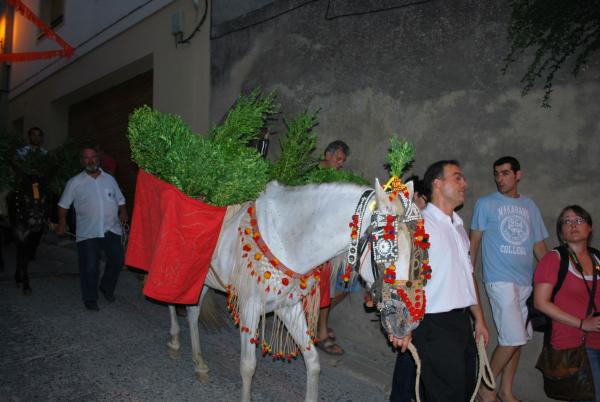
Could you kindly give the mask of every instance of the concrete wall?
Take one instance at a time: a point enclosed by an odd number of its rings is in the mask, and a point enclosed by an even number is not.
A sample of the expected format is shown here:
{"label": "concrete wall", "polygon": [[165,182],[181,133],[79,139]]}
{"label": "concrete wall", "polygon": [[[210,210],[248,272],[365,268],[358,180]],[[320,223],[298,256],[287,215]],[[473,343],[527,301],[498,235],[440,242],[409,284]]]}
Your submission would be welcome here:
{"label": "concrete wall", "polygon": [[[34,125],[42,127],[46,132],[46,145],[51,148],[62,143],[67,134],[69,106],[113,86],[117,85],[145,71],[153,70],[153,105],[157,110],[180,114],[196,132],[207,132],[209,125],[210,73],[210,54],[209,39],[210,14],[202,27],[189,44],[176,46],[171,31],[171,16],[181,10],[184,14],[184,35],[189,35],[200,19],[203,9],[196,9],[190,0],[160,1],[146,2],[160,8],[93,48],[78,47],[72,59],[55,60],[50,74],[46,73],[51,67],[46,67],[29,75],[48,74],[23,90],[19,88],[11,88],[12,95],[9,107],[9,123],[23,117],[25,130]],[[72,23],[86,23],[86,18],[80,21],[73,17]]]}
{"label": "concrete wall", "polygon": [[[307,106],[321,107],[319,133],[321,148],[334,139],[346,139],[352,150],[348,167],[368,177],[387,177],[383,165],[390,135],[396,133],[413,141],[418,152],[413,172],[422,175],[429,164],[439,159],[456,158],[461,161],[470,185],[465,206],[460,212],[468,227],[476,198],[495,190],[491,166],[494,160],[508,153],[521,160],[524,175],[520,188],[521,193],[531,196],[538,203],[551,236],[548,245],[555,246],[554,226],[558,211],[567,204],[579,203],[600,221],[600,205],[596,199],[600,191],[600,183],[597,179],[600,125],[598,118],[600,110],[600,64],[597,56],[575,81],[568,73],[568,65],[558,76],[552,98],[552,109],[540,109],[541,91],[536,90],[523,99],[519,80],[526,64],[517,64],[504,76],[500,71],[509,46],[506,40],[509,9],[506,1],[484,0],[427,1],[419,2],[395,1],[322,1],[306,2],[282,0],[245,16],[214,27],[212,46],[212,119],[217,122],[239,93],[260,86],[266,90],[276,90],[285,115],[290,116]],[[540,375],[533,367],[541,346],[541,338],[537,336],[525,349],[516,384],[517,396],[533,401],[544,401]],[[488,308],[488,323],[493,332],[495,328]],[[389,10],[376,12],[378,7],[396,7]],[[282,12],[286,7],[294,11]]]}

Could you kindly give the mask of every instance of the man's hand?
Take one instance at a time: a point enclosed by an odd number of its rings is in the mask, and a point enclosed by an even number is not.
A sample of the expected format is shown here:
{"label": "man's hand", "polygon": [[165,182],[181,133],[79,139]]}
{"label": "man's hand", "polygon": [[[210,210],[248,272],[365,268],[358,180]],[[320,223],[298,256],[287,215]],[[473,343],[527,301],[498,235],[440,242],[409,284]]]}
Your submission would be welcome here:
{"label": "man's hand", "polygon": [[55,227],[56,234],[59,236],[63,236],[65,235],[67,231],[67,227],[66,223],[62,222],[59,222]]}
{"label": "man's hand", "polygon": [[489,339],[489,331],[486,323],[484,319],[480,319],[475,321],[475,341],[477,342],[481,336],[483,336],[484,344],[484,346],[487,346]]}
{"label": "man's hand", "polygon": [[66,218],[68,210],[59,206],[58,209],[58,224],[56,227],[56,234],[59,236],[63,236],[65,235],[67,231],[67,227]]}
{"label": "man's hand", "polygon": [[402,338],[398,338],[391,334],[387,335],[389,340],[395,348],[400,349],[403,353],[405,352],[412,341],[412,333],[409,333],[408,335]]}
{"label": "man's hand", "polygon": [[127,210],[124,204],[123,206],[119,206],[119,219],[121,224],[123,225],[127,223],[129,219],[128,216]]}

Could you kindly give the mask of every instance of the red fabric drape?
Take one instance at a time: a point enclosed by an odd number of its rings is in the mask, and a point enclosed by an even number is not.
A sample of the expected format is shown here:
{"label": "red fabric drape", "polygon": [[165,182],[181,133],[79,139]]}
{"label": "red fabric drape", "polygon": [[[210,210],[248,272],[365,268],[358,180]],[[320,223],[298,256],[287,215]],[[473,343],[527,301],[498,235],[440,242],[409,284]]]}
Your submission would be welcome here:
{"label": "red fabric drape", "polygon": [[62,49],[58,50],[34,52],[10,53],[4,54],[0,54],[0,62],[15,62],[28,61],[40,59],[45,59],[63,56],[69,57],[73,54],[74,49],[41,20],[38,16],[19,0],[7,0],[8,5],[14,7],[16,12],[21,14],[43,31],[46,37],[60,45]]}
{"label": "red fabric drape", "polygon": [[148,276],[144,290],[144,294],[151,298],[170,303],[191,304],[197,303],[219,235],[226,208],[208,205],[187,196],[172,185],[168,184],[145,172],[140,169],[137,179],[133,217],[125,263],[130,266],[148,271]]}

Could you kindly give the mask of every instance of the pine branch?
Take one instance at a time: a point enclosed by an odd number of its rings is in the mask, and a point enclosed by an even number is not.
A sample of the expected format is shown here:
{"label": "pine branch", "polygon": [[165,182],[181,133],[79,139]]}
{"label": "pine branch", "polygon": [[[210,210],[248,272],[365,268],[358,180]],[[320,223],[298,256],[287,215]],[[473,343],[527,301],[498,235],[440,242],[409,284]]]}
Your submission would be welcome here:
{"label": "pine branch", "polygon": [[313,113],[306,110],[289,122],[285,121],[287,132],[285,136],[280,140],[281,154],[279,158],[273,165],[271,169],[271,179],[287,185],[296,185],[302,183],[302,177],[315,167],[319,160],[313,155],[316,148],[317,134],[311,131],[318,124],[317,121],[318,110]]}
{"label": "pine branch", "polygon": [[389,164],[391,175],[401,178],[404,171],[413,161],[415,152],[414,147],[409,141],[401,140],[395,135],[393,135],[390,140],[390,149],[386,158]]}

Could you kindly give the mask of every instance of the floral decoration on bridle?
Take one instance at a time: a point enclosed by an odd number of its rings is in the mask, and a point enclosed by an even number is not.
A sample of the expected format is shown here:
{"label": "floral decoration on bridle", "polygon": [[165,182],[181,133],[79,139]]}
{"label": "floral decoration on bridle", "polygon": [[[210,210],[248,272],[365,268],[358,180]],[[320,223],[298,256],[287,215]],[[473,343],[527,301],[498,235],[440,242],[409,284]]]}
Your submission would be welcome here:
{"label": "floral decoration on bridle", "polygon": [[[372,217],[370,238],[375,281],[372,290],[373,301],[377,303],[377,307],[381,313],[382,324],[388,333],[401,337],[415,328],[423,317],[426,306],[425,286],[432,272],[428,259],[429,238],[420,211],[412,201],[412,185],[403,183],[400,177],[405,168],[413,161],[414,149],[411,143],[393,137],[391,141],[391,149],[387,159],[390,165],[391,177],[383,187],[389,201],[398,210],[397,214],[379,206]],[[399,258],[399,247],[410,247],[410,252],[404,256],[409,258],[408,279],[398,279],[396,263]],[[408,244],[401,244],[398,237],[401,224],[404,238],[409,234],[410,239]]]}

